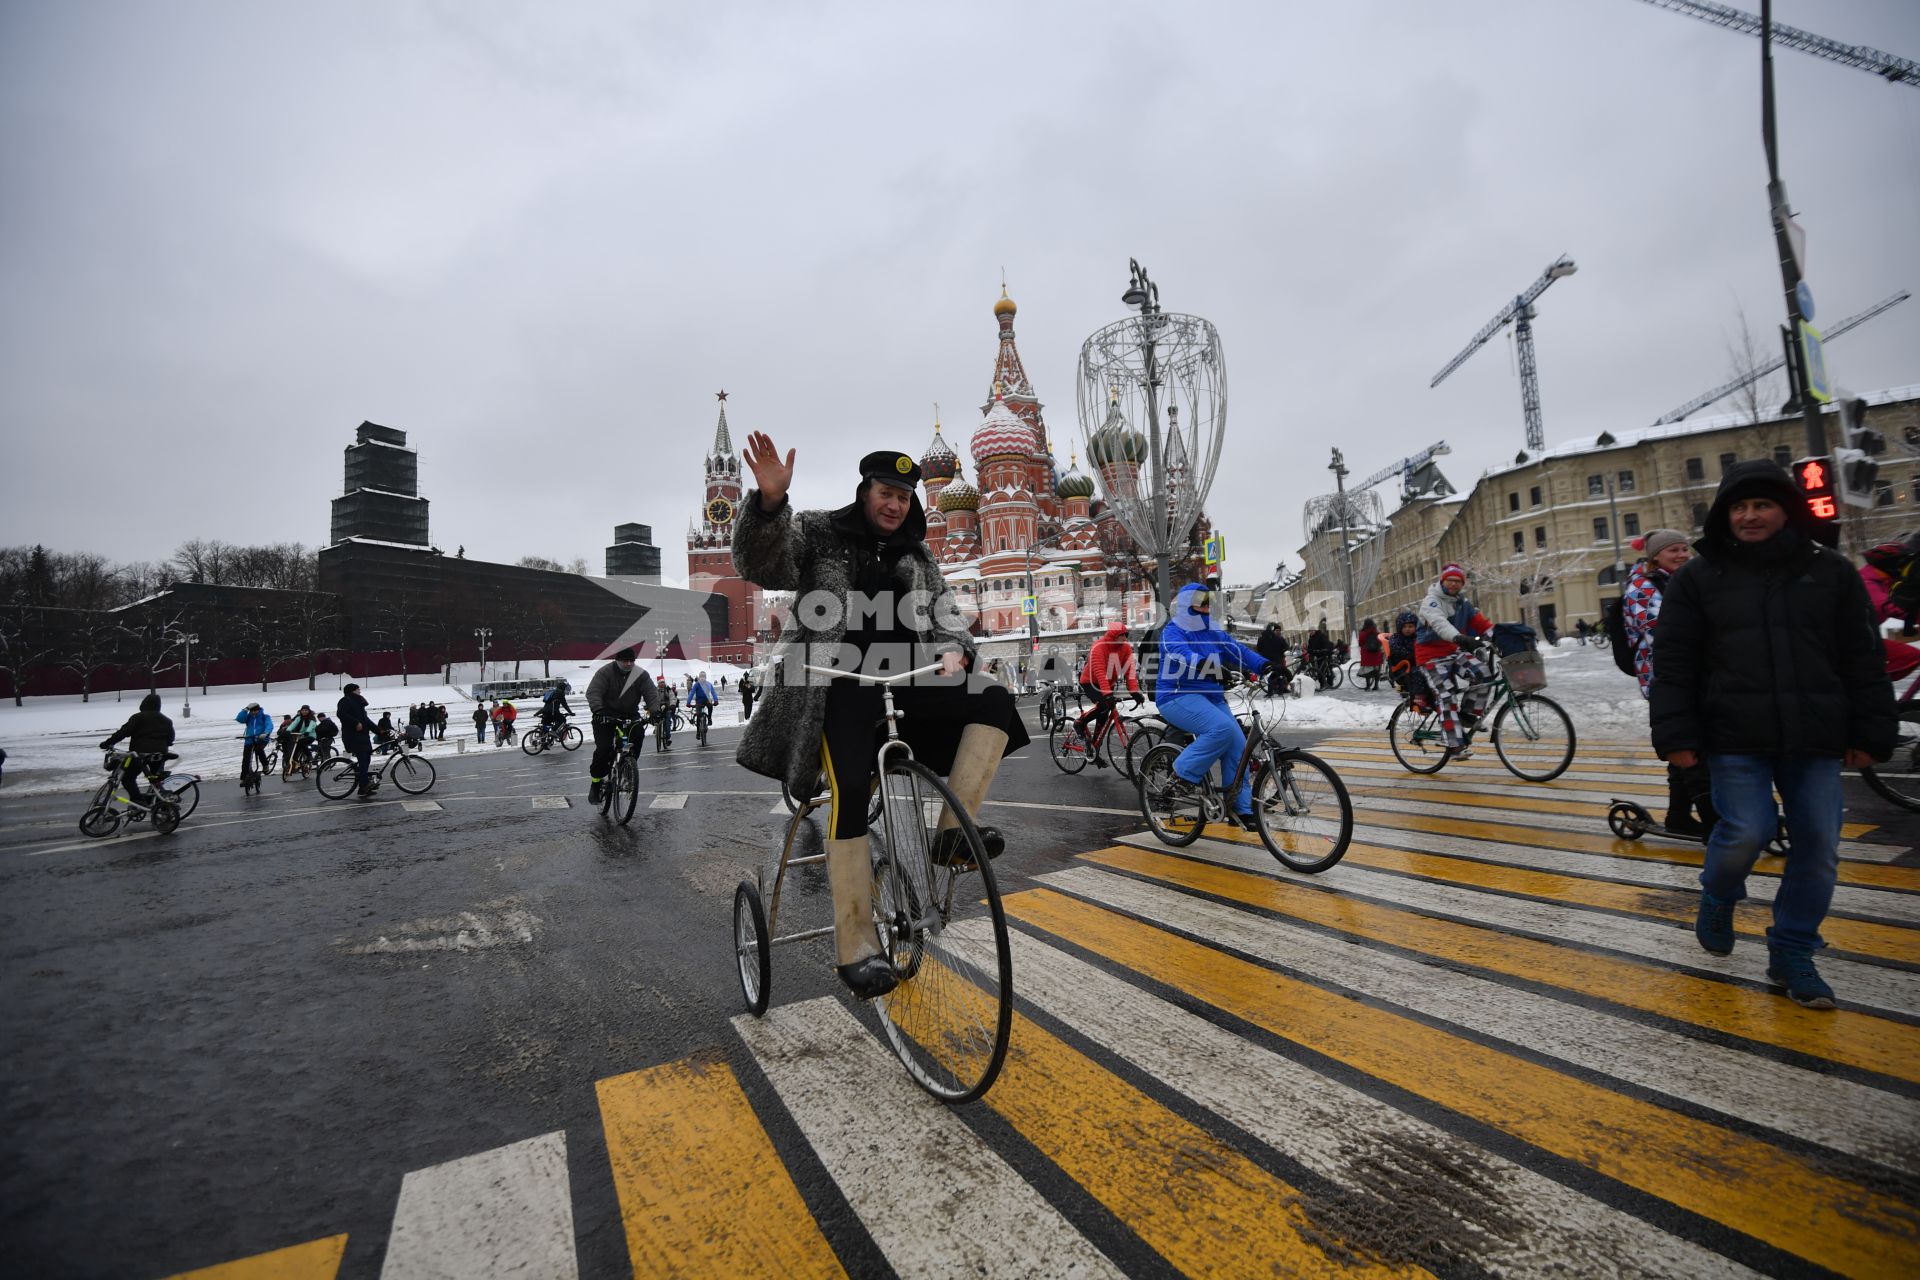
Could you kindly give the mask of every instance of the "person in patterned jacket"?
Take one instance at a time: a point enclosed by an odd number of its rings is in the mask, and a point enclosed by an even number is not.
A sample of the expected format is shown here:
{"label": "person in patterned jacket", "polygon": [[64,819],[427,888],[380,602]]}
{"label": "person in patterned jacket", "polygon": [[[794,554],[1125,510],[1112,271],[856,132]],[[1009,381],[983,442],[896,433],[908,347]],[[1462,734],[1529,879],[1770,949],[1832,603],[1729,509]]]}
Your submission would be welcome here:
{"label": "person in patterned jacket", "polygon": [[[1643,698],[1649,698],[1654,675],[1653,660],[1654,631],[1666,586],[1673,572],[1690,559],[1693,552],[1685,534],[1669,529],[1656,529],[1642,539],[1643,558],[1631,571],[1621,600],[1622,624],[1632,651]],[[1669,805],[1664,827],[1672,834],[1704,839],[1717,819],[1711,800],[1711,778],[1705,758],[1689,769],[1668,763]]]}

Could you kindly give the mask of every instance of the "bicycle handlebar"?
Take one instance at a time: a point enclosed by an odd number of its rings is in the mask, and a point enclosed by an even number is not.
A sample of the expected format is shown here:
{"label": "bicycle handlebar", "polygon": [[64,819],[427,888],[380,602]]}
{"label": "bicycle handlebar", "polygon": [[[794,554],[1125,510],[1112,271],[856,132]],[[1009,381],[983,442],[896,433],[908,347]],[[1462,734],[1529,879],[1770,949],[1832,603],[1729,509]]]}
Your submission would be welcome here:
{"label": "bicycle handlebar", "polygon": [[944,663],[937,663],[888,677],[871,676],[863,673],[832,668],[822,668],[806,664],[803,670],[836,678],[852,679],[860,683],[875,685],[889,685],[920,676],[943,671]]}

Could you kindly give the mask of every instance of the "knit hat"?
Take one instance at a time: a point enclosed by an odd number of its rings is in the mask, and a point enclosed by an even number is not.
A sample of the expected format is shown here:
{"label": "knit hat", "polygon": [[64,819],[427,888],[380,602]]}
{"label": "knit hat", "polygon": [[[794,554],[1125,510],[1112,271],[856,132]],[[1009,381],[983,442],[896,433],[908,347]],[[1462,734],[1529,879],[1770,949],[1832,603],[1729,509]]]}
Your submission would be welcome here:
{"label": "knit hat", "polygon": [[1689,539],[1685,534],[1669,529],[1657,529],[1647,534],[1644,539],[1644,553],[1647,558],[1651,559],[1667,548],[1676,544],[1686,543]]}
{"label": "knit hat", "polygon": [[1467,575],[1464,569],[1457,563],[1448,563],[1440,570],[1439,579],[1443,581],[1449,577],[1459,577],[1464,581]]}

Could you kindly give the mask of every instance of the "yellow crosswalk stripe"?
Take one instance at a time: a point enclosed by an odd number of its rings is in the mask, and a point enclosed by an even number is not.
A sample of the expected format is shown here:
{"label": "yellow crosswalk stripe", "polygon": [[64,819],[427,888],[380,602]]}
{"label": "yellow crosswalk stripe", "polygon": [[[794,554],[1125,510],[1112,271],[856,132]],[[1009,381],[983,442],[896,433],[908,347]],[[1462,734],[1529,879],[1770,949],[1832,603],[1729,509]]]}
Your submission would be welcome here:
{"label": "yellow crosswalk stripe", "polygon": [[1353,786],[1355,779],[1386,784],[1399,784],[1395,789],[1409,795],[1419,787],[1404,785],[1419,782],[1524,787],[1549,797],[1559,790],[1603,792],[1616,797],[1664,801],[1668,794],[1665,785],[1615,780],[1594,780],[1563,778],[1547,783],[1536,783],[1505,772],[1488,776],[1462,776],[1457,765],[1434,775],[1415,775],[1391,760],[1358,762],[1351,757],[1342,757],[1336,767],[1343,779]]}
{"label": "yellow crosswalk stripe", "polygon": [[1849,1010],[1805,1010],[1778,996],[1614,956],[1572,950],[1547,942],[1426,916],[1247,873],[1128,847],[1115,846],[1081,856],[1085,861],[1179,885],[1447,960],[1549,985],[1745,1038],[1920,1084],[1920,1028]]}
{"label": "yellow crosswalk stripe", "polygon": [[635,1276],[845,1276],[844,1269],[820,1230],[730,1068],[723,1062],[692,1058],[597,1081],[596,1089]]}
{"label": "yellow crosswalk stripe", "polygon": [[1364,1256],[1315,1218],[1299,1193],[1231,1147],[1158,1103],[1017,1013],[1002,1074],[982,1100],[1174,1267],[1194,1276],[1299,1276],[1428,1275],[1418,1267],[1394,1268]]}
{"label": "yellow crosswalk stripe", "polygon": [[1376,785],[1355,786],[1349,782],[1349,791],[1358,798],[1374,795],[1399,799],[1413,799],[1465,807],[1604,818],[1609,806],[1605,803],[1555,799],[1549,793],[1532,798],[1450,790],[1434,790]]}
{"label": "yellow crosswalk stripe", "polygon": [[[1694,892],[1590,879],[1531,869],[1482,863],[1456,856],[1412,852],[1353,842],[1344,858],[1346,862],[1451,883],[1692,924],[1699,896]],[[1920,929],[1829,916],[1821,926],[1822,935],[1830,947],[1873,957],[1920,964]],[[1747,902],[1736,911],[1735,932],[1763,938],[1771,921],[1771,905]],[[1210,829],[1210,835],[1236,843],[1264,848],[1257,835],[1230,828]]]}
{"label": "yellow crosswalk stripe", "polygon": [[176,1274],[167,1280],[332,1280],[337,1274],[348,1237],[343,1233],[217,1265]]}
{"label": "yellow crosswalk stripe", "polygon": [[[1531,847],[1660,861],[1682,865],[1700,866],[1703,861],[1703,852],[1666,847],[1604,835],[1565,831],[1507,823],[1366,809],[1356,811],[1355,824],[1490,840]],[[1873,887],[1920,891],[1920,869],[1842,859],[1837,874],[1841,883]],[[1778,874],[1785,868],[1784,860],[1770,855],[1757,860],[1756,870]]]}
{"label": "yellow crosswalk stripe", "polygon": [[1913,1209],[1895,1198],[1826,1173],[1816,1163],[1750,1136],[1609,1090],[1411,1019],[1340,996],[1115,913],[1041,888],[1006,898],[1009,914],[1319,1053],[1672,1204],[1845,1275],[1876,1276],[1910,1275],[1920,1228]]}

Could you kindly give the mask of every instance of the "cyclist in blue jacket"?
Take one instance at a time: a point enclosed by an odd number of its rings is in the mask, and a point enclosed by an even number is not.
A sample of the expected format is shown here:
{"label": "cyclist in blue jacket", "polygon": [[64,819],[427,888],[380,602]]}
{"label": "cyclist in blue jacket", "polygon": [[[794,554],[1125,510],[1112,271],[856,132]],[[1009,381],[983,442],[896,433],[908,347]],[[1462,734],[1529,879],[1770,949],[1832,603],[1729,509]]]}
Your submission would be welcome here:
{"label": "cyclist in blue jacket", "polygon": [[[1212,594],[1204,584],[1195,583],[1182,588],[1176,597],[1171,617],[1162,629],[1155,703],[1163,719],[1195,737],[1174,762],[1174,771],[1179,783],[1194,792],[1216,762],[1228,769],[1237,768],[1247,745],[1246,736],[1229,708],[1223,690],[1223,675],[1230,668],[1255,676],[1266,668],[1268,660],[1238,641],[1211,619]],[[1252,812],[1251,773],[1247,774],[1233,798],[1234,817],[1246,831],[1257,830]]]}
{"label": "cyclist in blue jacket", "polygon": [[253,702],[236,715],[235,721],[243,726],[244,745],[243,752],[243,773],[257,772],[263,775],[267,772],[265,756],[266,745],[274,731],[273,721],[257,702]]}

